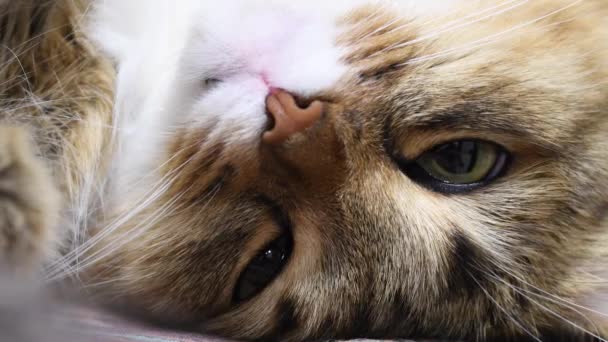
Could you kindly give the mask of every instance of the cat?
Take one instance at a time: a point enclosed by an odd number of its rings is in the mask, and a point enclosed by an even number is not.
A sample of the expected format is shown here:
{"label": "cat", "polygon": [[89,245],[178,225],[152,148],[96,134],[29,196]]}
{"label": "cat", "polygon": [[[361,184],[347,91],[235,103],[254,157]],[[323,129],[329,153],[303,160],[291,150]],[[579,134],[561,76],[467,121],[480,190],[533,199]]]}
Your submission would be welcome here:
{"label": "cat", "polygon": [[165,323],[235,339],[292,341],[358,338],[438,338],[467,340],[608,338],[605,274],[608,248],[608,4],[605,0],[473,1],[325,1],[249,0],[200,1],[22,0],[0,6],[0,231],[4,261],[14,273],[38,273],[49,284],[71,279],[92,297]]}

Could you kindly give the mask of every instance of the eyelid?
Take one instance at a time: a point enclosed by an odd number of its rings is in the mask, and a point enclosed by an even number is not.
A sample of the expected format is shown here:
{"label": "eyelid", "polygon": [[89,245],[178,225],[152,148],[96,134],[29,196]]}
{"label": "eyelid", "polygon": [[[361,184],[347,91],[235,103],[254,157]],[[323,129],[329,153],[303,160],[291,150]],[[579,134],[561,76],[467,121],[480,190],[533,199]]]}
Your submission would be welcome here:
{"label": "eyelid", "polygon": [[472,140],[494,144],[499,146],[510,154],[514,154],[519,150],[525,150],[529,149],[527,144],[521,142],[521,139],[509,136],[493,134],[486,134],[477,132],[465,131],[458,131],[446,133],[444,132],[434,132],[422,131],[416,132],[412,131],[404,134],[402,139],[393,139],[391,143],[392,145],[388,151],[394,156],[400,155],[405,161],[414,161],[421,157],[423,154],[428,153],[441,146],[448,143],[461,140]]}

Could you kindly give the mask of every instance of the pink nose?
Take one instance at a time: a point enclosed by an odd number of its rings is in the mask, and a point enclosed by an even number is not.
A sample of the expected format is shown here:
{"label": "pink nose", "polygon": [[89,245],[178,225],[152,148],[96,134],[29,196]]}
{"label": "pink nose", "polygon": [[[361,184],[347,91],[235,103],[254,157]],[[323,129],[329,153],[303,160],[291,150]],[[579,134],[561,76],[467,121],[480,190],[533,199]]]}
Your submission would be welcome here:
{"label": "pink nose", "polygon": [[319,101],[315,101],[305,108],[300,107],[296,102],[295,98],[289,93],[281,90],[275,90],[266,100],[266,107],[268,112],[274,120],[274,127],[263,134],[263,141],[270,144],[280,144],[295,134],[303,131],[310,127],[320,119],[323,113],[323,103]]}

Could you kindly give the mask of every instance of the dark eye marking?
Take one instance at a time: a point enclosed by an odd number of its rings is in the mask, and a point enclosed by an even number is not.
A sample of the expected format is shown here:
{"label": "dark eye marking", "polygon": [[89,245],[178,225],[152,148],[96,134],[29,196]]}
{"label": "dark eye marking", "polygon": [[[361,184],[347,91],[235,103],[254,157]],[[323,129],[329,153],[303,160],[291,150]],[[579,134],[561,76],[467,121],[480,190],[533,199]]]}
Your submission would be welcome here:
{"label": "dark eye marking", "polygon": [[468,192],[487,185],[501,176],[504,175],[510,163],[511,157],[505,148],[497,144],[479,140],[457,140],[441,144],[425,152],[415,160],[409,161],[397,158],[398,165],[405,174],[413,180],[434,191],[448,194]]}
{"label": "dark eye marking", "polygon": [[452,270],[448,281],[450,292],[457,291],[463,291],[467,296],[472,296],[479,291],[479,285],[485,286],[491,282],[482,270],[487,263],[489,259],[480,249],[466,234],[459,230],[456,230],[452,238],[452,243],[453,247],[452,251],[453,257],[452,264],[453,262]]}

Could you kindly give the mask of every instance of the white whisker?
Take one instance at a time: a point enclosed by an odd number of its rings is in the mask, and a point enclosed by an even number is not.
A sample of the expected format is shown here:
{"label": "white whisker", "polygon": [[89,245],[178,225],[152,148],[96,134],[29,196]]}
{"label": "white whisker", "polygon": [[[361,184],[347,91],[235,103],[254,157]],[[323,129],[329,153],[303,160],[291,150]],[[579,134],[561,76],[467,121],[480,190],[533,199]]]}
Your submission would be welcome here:
{"label": "white whisker", "polygon": [[[134,217],[145,210],[161,196],[180,175],[179,171],[193,159],[191,157],[152,186],[150,191],[145,192],[142,196],[142,201],[129,211],[116,219],[109,224],[98,233],[76,248],[67,253],[61,258],[47,267],[46,278],[56,278],[56,274],[61,272],[60,269],[77,261],[80,256],[88,252],[97,244],[113,232],[118,229]],[[180,153],[177,153],[176,155],[153,171],[154,172],[162,167]]]}
{"label": "white whisker", "polygon": [[[541,303],[531,298],[522,290],[503,280],[496,276],[494,276],[488,272],[484,272],[485,274],[502,283],[526,298],[531,301],[545,311],[558,318],[577,329],[583,332],[592,336],[600,341],[607,341],[598,335],[584,328],[578,324],[569,320],[561,315],[557,313]],[[588,318],[577,310],[572,310],[579,314],[583,317],[587,319]],[[593,324],[594,325],[592,321],[587,321]]]}
{"label": "white whisker", "polygon": [[456,25],[449,25],[444,28],[441,28],[434,32],[409,41],[398,44],[385,49],[378,53],[383,53],[405,47],[422,42],[435,38],[446,32],[452,32],[455,30],[466,27],[511,11],[523,5],[530,0],[519,0],[519,2],[513,5],[499,11],[493,12],[489,14],[473,20]]}
{"label": "white whisker", "polygon": [[[543,294],[549,297],[554,301],[558,301],[568,306],[577,308],[606,317],[608,317],[608,313],[603,313],[598,311],[567,300],[555,295],[548,292],[534,285],[522,278],[504,268],[499,265],[494,265],[502,271],[512,277],[516,280],[538,292]],[[536,296],[542,296],[539,294],[534,293]],[[503,281],[502,279],[499,280]]]}
{"label": "white whisker", "polygon": [[[178,202],[182,194],[180,193],[164,204],[151,214],[146,216],[143,220],[133,227],[113,238],[116,241],[121,242],[117,244],[108,244],[103,248],[92,253],[82,260],[80,266],[73,272],[78,273],[106,258],[119,248],[119,247],[128,243],[141,236],[141,234],[146,232],[150,226],[154,225],[157,221],[173,209],[173,205]],[[49,279],[49,281],[55,281],[70,275],[68,274],[61,274],[58,279],[57,277]]]}
{"label": "white whisker", "polygon": [[496,301],[471,273],[467,271],[468,274],[483,292],[488,299],[498,308],[515,324],[523,331],[527,333],[530,337],[536,341],[541,342],[540,338],[535,335],[520,322],[510,313]]}
{"label": "white whisker", "polygon": [[582,2],[584,0],[578,0],[538,18],[513,26],[510,28],[474,41],[464,45],[452,48],[439,52],[420,57],[413,58],[399,65],[402,66],[424,62],[443,57],[459,52],[463,52],[494,43],[510,33],[532,25],[543,20],[566,10]]}
{"label": "white whisker", "polygon": [[33,92],[32,89],[31,85],[28,80],[26,75],[28,74],[25,68],[21,62],[21,60],[14,50],[7,46],[1,46],[6,49],[13,55],[15,60],[19,66],[22,72],[22,75],[24,75],[24,80],[29,91],[31,93]]}

